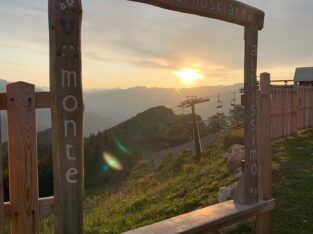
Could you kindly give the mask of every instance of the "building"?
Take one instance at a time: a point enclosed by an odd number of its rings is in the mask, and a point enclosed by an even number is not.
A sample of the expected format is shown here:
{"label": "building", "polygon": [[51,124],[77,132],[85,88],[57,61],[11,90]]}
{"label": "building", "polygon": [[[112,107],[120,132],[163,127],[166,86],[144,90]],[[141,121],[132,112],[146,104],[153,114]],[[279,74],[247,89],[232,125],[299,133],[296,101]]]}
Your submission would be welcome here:
{"label": "building", "polygon": [[295,84],[309,86],[313,86],[313,67],[304,67],[302,68],[296,68],[295,77],[294,75],[294,80]]}

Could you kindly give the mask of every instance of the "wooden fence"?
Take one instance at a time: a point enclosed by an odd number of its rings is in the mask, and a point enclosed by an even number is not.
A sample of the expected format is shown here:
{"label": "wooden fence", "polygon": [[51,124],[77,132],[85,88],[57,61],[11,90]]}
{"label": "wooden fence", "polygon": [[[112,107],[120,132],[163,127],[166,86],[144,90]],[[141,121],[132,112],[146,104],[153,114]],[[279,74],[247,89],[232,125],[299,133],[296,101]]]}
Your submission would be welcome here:
{"label": "wooden fence", "polygon": [[[50,92],[40,92],[36,93],[34,85],[22,82],[18,82],[7,85],[7,93],[1,93],[0,98],[0,110],[7,110],[8,126],[8,166],[9,174],[10,202],[3,203],[3,184],[1,184],[0,223],[0,233],[4,233],[5,222],[10,220],[10,229],[11,233],[39,233],[39,216],[53,213],[53,197],[39,199],[37,149],[36,116],[36,109],[43,108],[51,108],[50,96]],[[3,166],[1,162],[1,169],[0,180],[3,181]],[[2,163],[2,154],[0,157]]]}
{"label": "wooden fence", "polygon": [[[54,233],[61,234],[83,234],[84,172],[83,141],[83,95],[81,69],[81,37],[82,7],[81,0],[76,0],[71,2],[55,0],[49,0],[50,68],[50,92],[35,92],[35,85],[19,82],[7,85],[7,93],[0,93],[0,110],[7,110],[8,124],[8,159],[10,202],[3,203],[3,167],[2,155],[0,155],[0,234],[4,234],[6,221],[10,221],[10,234],[35,234],[40,233],[40,216],[54,213]],[[54,197],[46,198],[39,198],[37,148],[36,115],[36,108],[51,108],[52,142]]]}
{"label": "wooden fence", "polygon": [[291,136],[296,135],[299,130],[309,129],[313,127],[313,87],[305,86],[293,85],[291,86],[271,86],[272,105],[271,108],[271,119],[272,139],[275,140],[280,139]]}
{"label": "wooden fence", "polygon": [[[54,232],[58,234],[83,234],[84,163],[83,156],[83,111],[81,65],[81,35],[82,7],[81,0],[76,0],[71,2],[60,0],[49,0],[50,65],[50,93],[35,93],[34,85],[21,82],[8,85],[6,94],[0,94],[0,109],[8,111],[8,131],[10,203],[3,204],[3,196],[0,194],[0,234],[4,233],[4,223],[6,218],[11,222],[11,234],[34,234],[39,233],[39,216],[53,212],[55,218]],[[258,233],[267,234],[271,233],[271,216],[270,211],[275,207],[275,201],[272,197],[270,134],[270,114],[265,107],[260,113],[262,117],[262,123],[258,121],[257,110],[257,97],[258,93],[256,80],[258,49],[258,33],[263,27],[265,15],[263,11],[234,0],[225,1],[218,4],[214,1],[210,1],[211,8],[208,1],[204,4],[194,1],[136,0],[131,0],[150,4],[172,10],[221,20],[243,26],[245,30],[245,60],[244,69],[246,114],[245,119],[245,148],[246,154],[244,168],[244,183],[242,201],[230,201],[179,217],[161,224],[165,229],[153,226],[134,233],[158,233],[163,234],[186,233],[205,233],[251,217],[259,216],[256,228]],[[54,198],[39,199],[38,191],[36,121],[35,109],[44,107],[51,109],[54,182]],[[262,107],[267,106],[270,95],[261,89],[261,98],[259,102]],[[220,8],[227,10],[230,6],[243,14],[234,15],[228,10],[220,12]],[[303,109],[300,118],[307,124],[307,114]],[[1,171],[0,182],[4,178]],[[3,160],[0,156],[0,167]]]}

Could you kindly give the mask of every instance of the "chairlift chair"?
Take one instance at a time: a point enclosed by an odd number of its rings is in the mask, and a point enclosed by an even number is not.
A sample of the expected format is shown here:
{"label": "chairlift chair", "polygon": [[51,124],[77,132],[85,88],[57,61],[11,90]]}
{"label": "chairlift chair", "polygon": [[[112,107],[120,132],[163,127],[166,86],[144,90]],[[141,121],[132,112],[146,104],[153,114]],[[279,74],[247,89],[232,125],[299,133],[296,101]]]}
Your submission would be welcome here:
{"label": "chairlift chair", "polygon": [[220,95],[216,96],[218,97],[217,100],[217,104],[218,105],[215,107],[219,109],[223,107],[223,104],[221,100],[220,99]]}
{"label": "chairlift chair", "polygon": [[234,93],[234,97],[231,101],[231,106],[236,106],[237,105],[236,94],[237,93]]}

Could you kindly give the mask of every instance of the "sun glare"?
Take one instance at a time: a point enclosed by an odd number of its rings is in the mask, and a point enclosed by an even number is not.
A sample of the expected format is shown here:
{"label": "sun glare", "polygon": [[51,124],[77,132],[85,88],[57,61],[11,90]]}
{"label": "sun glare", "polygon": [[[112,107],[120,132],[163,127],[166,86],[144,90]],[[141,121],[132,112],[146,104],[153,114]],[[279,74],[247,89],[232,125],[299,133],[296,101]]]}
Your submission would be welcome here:
{"label": "sun glare", "polygon": [[176,76],[182,80],[185,84],[191,84],[199,80],[204,78],[203,74],[198,70],[191,68],[183,68],[182,70],[178,71],[175,72]]}
{"label": "sun glare", "polygon": [[117,170],[122,170],[123,168],[122,164],[120,163],[118,159],[106,152],[104,152],[103,155],[104,160],[106,163],[103,168],[105,169],[103,170],[109,170],[109,168],[111,168]]}

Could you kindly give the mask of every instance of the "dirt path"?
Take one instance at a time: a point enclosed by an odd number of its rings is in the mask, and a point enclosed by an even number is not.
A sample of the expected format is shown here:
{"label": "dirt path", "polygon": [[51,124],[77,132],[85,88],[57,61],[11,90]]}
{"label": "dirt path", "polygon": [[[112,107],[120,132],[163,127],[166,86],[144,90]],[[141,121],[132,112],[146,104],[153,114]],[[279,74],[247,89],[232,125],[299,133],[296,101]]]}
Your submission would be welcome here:
{"label": "dirt path", "polygon": [[[157,169],[161,166],[162,163],[166,156],[168,156],[170,154],[174,157],[176,157],[182,154],[185,149],[191,150],[194,154],[195,152],[194,141],[190,141],[190,142],[174,147],[161,151],[150,156],[150,158],[153,162],[154,167]],[[220,133],[217,133],[201,138],[201,142],[202,146],[203,149],[207,149],[209,145],[213,144],[217,141],[219,134]]]}

